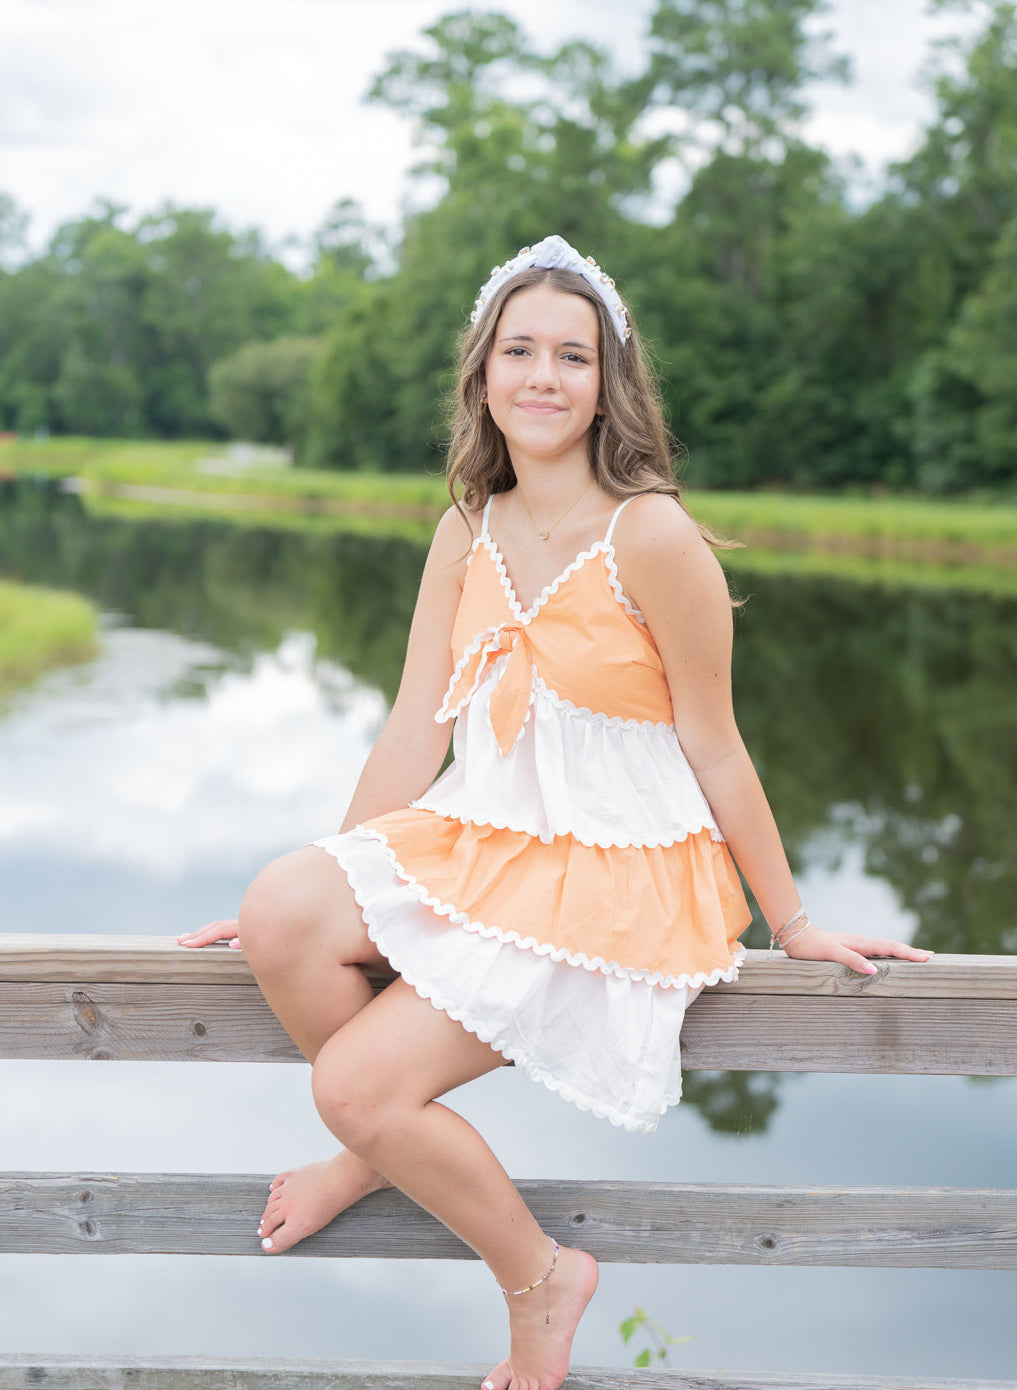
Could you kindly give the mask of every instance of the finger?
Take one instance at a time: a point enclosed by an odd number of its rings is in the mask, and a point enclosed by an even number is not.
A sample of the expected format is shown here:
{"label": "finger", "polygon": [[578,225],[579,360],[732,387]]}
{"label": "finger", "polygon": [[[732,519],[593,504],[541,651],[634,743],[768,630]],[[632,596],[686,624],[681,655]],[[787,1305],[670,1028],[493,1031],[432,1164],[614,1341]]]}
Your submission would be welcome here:
{"label": "finger", "polygon": [[177,939],[178,943],[184,946],[199,947],[221,940],[235,938],[237,934],[237,922],[233,919],[219,919],[194,932],[181,934]]}
{"label": "finger", "polygon": [[858,951],[840,943],[838,950],[831,953],[831,958],[844,965],[856,972],[868,976],[878,974],[878,967]]}
{"label": "finger", "polygon": [[903,959],[922,962],[928,960],[935,952],[922,948],[916,948],[902,942],[892,940],[859,938],[852,938],[849,946],[865,956]]}

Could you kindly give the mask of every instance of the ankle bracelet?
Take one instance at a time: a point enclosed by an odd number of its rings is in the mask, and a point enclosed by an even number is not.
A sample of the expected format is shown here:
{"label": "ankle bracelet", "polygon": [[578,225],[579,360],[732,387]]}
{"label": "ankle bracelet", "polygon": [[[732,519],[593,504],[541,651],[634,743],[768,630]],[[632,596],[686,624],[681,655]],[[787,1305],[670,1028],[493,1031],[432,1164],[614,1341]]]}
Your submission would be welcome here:
{"label": "ankle bracelet", "polygon": [[[499,1287],[502,1294],[511,1297],[519,1296],[530,1292],[549,1280],[555,1270],[560,1248],[558,1242],[552,1238],[553,1252],[553,1259],[548,1269],[540,1278],[530,1285],[518,1290],[512,1291]],[[548,1289],[547,1308],[545,1322],[549,1325],[550,1317],[550,1293]]]}

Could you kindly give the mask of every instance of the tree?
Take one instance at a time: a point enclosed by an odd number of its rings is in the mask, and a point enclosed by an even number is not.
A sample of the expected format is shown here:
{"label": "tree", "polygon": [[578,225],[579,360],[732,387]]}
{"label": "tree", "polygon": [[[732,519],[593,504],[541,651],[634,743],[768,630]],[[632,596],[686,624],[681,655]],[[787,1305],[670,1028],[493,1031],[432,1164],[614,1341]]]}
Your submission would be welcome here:
{"label": "tree", "polygon": [[915,445],[919,484],[929,491],[956,490],[974,485],[1013,483],[1017,476],[1017,217],[1004,231],[994,249],[991,267],[981,287],[965,301],[944,342],[924,355],[914,370],[911,386],[915,415]]}
{"label": "tree", "polygon": [[321,346],[319,339],[291,336],[281,336],[270,341],[250,343],[214,364],[209,372],[209,407],[213,418],[236,438],[257,442],[298,445],[302,442],[308,416],[311,371]]}

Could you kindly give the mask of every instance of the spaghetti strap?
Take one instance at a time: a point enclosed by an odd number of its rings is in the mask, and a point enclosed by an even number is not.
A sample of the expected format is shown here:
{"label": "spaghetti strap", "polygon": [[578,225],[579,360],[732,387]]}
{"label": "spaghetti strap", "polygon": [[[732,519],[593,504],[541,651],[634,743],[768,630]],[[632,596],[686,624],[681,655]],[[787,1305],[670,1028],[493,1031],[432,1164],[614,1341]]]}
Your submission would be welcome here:
{"label": "spaghetti strap", "polygon": [[617,520],[621,513],[625,508],[633,499],[633,497],[628,497],[617,507],[612,516],[603,542],[606,546],[611,543],[613,534]]}
{"label": "spaghetti strap", "polygon": [[489,516],[494,494],[490,493],[483,512],[481,538],[489,537]]}

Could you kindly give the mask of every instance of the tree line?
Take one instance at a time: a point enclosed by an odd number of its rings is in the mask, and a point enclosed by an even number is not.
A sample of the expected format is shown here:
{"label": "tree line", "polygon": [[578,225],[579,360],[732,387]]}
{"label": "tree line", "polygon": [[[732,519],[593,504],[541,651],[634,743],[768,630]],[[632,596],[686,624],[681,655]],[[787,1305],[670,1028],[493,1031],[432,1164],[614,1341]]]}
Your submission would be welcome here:
{"label": "tree line", "polygon": [[[406,471],[435,465],[444,433],[441,404],[455,338],[490,267],[552,230],[589,252],[619,281],[657,355],[674,430],[690,452],[690,479],[706,486],[885,487],[937,492],[1012,485],[1017,470],[1017,6],[1009,0],[932,0],[967,17],[965,35],[944,43],[932,81],[936,111],[913,156],[888,168],[867,206],[854,206],[844,169],[802,138],[804,84],[819,77],[848,79],[847,64],[812,27],[822,0],[659,0],[651,18],[640,71],[622,75],[602,48],[580,40],[543,53],[507,15],[462,11],[424,29],[417,46],[391,54],[368,95],[412,121],[423,156],[412,176],[426,205],[386,238],[348,199],[338,202],[316,236],[309,270],[293,272],[256,232],[231,233],[210,210],[165,207],[132,222],[111,203],[59,229],[43,254],[0,270],[0,429],[175,438],[220,432],[294,444],[301,462],[320,467]],[[0,254],[17,248],[24,216],[0,194]]]}

